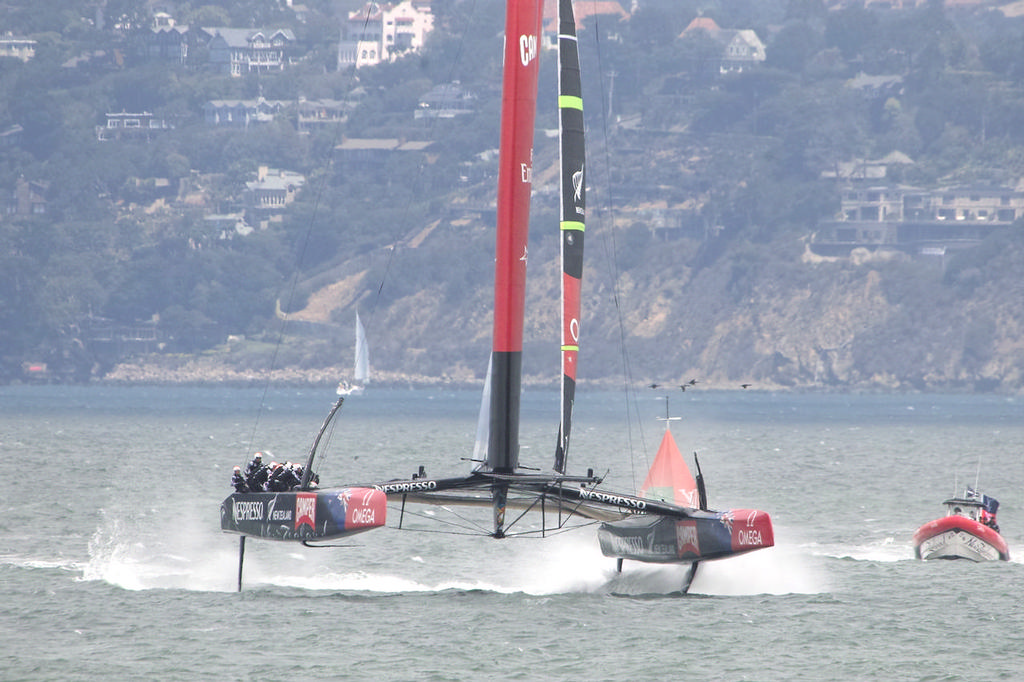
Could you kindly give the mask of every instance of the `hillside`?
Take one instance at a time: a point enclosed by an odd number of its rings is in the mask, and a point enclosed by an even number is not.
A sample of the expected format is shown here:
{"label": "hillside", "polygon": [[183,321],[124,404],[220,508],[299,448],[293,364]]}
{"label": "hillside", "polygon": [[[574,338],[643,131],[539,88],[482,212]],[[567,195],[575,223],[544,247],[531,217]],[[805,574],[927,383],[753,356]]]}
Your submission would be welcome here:
{"label": "hillside", "polygon": [[[9,197],[0,226],[0,381],[298,381],[331,384],[349,370],[354,312],[366,320],[377,379],[389,382],[480,382],[489,348],[501,33],[499,4],[446,0],[435,3],[436,27],[421,52],[370,68],[336,70],[338,7],[316,2],[297,12],[267,0],[180,7],[179,24],[266,22],[295,33],[294,54],[279,73],[223,74],[208,70],[201,48],[180,61],[158,59],[141,47],[152,37],[148,4],[126,0],[124,21],[96,24],[88,3],[66,0],[61,11],[32,12],[33,4],[19,0],[3,11],[9,25],[37,43],[32,59],[0,58],[1,186]],[[1021,219],[992,221],[929,252],[879,240],[823,255],[812,248],[823,223],[847,218],[841,201],[850,190],[920,187],[941,199],[946,187],[980,187],[1015,193],[1024,172],[1024,19],[1002,13],[994,3],[935,3],[884,11],[841,3],[768,1],[752,3],[639,2],[627,19],[589,16],[580,30],[588,136],[588,219],[581,380],[597,382],[669,383],[696,378],[711,387],[1020,391],[1022,298],[1016,293],[1024,271]],[[534,191],[524,369],[531,383],[551,383],[557,374],[557,319],[554,59],[544,52],[533,167]],[[207,112],[243,100],[279,107],[242,126],[222,126]],[[454,119],[416,116],[439,86],[464,94],[465,109]],[[287,194],[272,211],[255,203],[256,186],[268,176],[287,180]],[[879,174],[854,178],[839,171],[885,157],[902,159]],[[138,115],[155,125],[144,134],[113,134],[111,124]],[[752,51],[747,62],[725,56],[737,37]],[[304,115],[312,105],[330,113],[314,125]]]}

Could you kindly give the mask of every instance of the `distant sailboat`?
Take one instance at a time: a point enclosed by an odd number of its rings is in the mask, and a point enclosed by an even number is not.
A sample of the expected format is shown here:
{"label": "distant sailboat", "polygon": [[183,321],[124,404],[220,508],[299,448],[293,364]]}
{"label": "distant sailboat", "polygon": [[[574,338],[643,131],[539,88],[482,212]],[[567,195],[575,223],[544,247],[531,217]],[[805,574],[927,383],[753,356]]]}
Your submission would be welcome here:
{"label": "distant sailboat", "polygon": [[356,316],[356,337],[353,380],[350,384],[346,379],[339,383],[335,394],[342,396],[361,395],[364,391],[366,385],[369,381],[369,352],[365,329],[357,311]]}

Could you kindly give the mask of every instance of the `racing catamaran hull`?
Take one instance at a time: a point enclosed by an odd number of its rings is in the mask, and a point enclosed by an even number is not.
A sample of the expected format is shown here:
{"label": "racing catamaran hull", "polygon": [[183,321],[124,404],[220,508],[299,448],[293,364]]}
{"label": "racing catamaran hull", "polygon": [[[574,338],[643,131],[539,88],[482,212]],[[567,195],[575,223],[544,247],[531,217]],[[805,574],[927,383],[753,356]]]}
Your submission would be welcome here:
{"label": "racing catamaran hull", "polygon": [[691,515],[685,518],[676,518],[664,516],[638,515],[619,521],[602,523],[597,531],[602,553],[606,556],[652,563],[687,563],[724,558],[774,546],[773,530],[769,515],[764,511],[741,509],[721,512],[693,510]]}
{"label": "racing catamaran hull", "polygon": [[302,491],[250,493],[234,493],[221,503],[221,529],[226,532],[272,540],[314,542],[334,539],[385,526],[387,495],[376,489],[356,487]]}
{"label": "racing catamaran hull", "polygon": [[913,544],[916,558],[925,560],[936,559],[965,559],[977,562],[999,560],[1009,561],[1008,547],[1004,538],[995,530],[979,522],[963,516],[951,515],[927,522],[914,533]]}

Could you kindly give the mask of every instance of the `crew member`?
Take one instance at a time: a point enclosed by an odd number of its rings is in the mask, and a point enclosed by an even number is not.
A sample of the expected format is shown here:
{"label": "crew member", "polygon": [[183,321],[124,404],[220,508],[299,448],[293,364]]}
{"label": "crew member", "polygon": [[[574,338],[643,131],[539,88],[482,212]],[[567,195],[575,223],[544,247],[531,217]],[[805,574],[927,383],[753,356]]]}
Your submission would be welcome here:
{"label": "crew member", "polygon": [[235,489],[235,491],[241,493],[250,491],[246,481],[241,472],[241,468],[238,466],[234,466],[231,482]]}
{"label": "crew member", "polygon": [[283,470],[279,478],[280,484],[284,490],[291,490],[298,487],[300,485],[301,479],[296,475],[295,466],[291,462],[287,462],[282,468]]}
{"label": "crew member", "polygon": [[263,489],[269,492],[282,492],[289,489],[282,480],[285,470],[284,466],[277,462],[272,462],[270,466],[270,472]]}
{"label": "crew member", "polygon": [[268,468],[262,461],[262,453],[258,452],[254,456],[252,460],[247,466],[245,472],[245,479],[250,491],[260,491],[264,489],[267,480],[270,472]]}

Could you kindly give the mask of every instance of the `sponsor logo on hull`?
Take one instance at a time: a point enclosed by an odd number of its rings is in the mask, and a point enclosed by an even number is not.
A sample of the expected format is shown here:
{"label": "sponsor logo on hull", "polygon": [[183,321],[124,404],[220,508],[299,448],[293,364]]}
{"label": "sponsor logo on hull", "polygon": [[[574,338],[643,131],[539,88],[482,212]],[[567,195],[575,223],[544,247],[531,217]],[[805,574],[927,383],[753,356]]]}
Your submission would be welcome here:
{"label": "sponsor logo on hull", "polygon": [[732,549],[738,551],[744,551],[773,546],[774,541],[771,523],[768,514],[760,511],[742,509],[744,510],[731,510],[727,513],[732,517],[732,521],[729,525],[731,533]]}
{"label": "sponsor logo on hull", "polygon": [[700,548],[696,521],[684,520],[676,523],[677,555],[681,557],[689,553],[700,557]]}
{"label": "sponsor logo on hull", "polygon": [[303,525],[308,525],[311,529],[315,530],[316,524],[316,501],[317,497],[316,493],[296,493],[295,523],[295,530],[298,532]]}
{"label": "sponsor logo on hull", "polygon": [[237,523],[241,521],[262,521],[264,518],[264,503],[261,501],[250,501],[234,500],[232,504],[232,513],[234,522]]}

